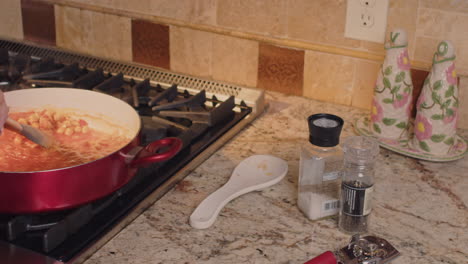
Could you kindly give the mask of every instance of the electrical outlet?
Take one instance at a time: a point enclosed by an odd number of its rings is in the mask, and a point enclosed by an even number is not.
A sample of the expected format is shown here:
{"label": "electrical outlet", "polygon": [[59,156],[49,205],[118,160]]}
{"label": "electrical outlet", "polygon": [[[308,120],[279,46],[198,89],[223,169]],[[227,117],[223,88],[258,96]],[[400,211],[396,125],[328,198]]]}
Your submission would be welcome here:
{"label": "electrical outlet", "polygon": [[376,0],[360,0],[361,4],[361,5],[369,7],[374,7],[376,2]]}
{"label": "electrical outlet", "polygon": [[345,37],[362,40],[383,43],[385,40],[387,22],[388,4],[389,4],[388,0],[347,0],[346,24],[345,27]]}
{"label": "electrical outlet", "polygon": [[373,27],[374,25],[374,19],[375,19],[372,13],[367,11],[363,11],[361,14],[360,19],[360,25],[365,28],[369,28],[369,29]]}

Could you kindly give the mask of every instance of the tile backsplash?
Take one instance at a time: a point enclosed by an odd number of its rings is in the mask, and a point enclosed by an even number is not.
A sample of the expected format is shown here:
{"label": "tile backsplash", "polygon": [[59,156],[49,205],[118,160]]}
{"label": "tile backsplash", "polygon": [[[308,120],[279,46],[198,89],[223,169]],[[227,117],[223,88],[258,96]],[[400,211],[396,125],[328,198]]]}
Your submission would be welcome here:
{"label": "tile backsplash", "polygon": [[[344,38],[346,0],[243,0],[239,1],[225,0],[141,0],[137,1],[117,0],[1,0],[0,5],[0,37],[23,39],[98,56],[147,64],[177,72],[221,81],[308,97],[319,100],[369,109],[377,73],[384,56],[383,44]],[[430,67],[434,51],[439,41],[446,39],[452,41],[457,49],[457,71],[460,77],[460,127],[468,128],[468,39],[465,34],[468,23],[468,1],[434,0],[390,0],[387,31],[397,28],[404,28],[408,33],[410,58],[414,67],[412,75],[416,90],[419,91]]]}
{"label": "tile backsplash", "polygon": [[44,3],[40,1],[32,0],[21,0],[21,11],[23,31],[24,35],[24,39],[41,43],[52,45],[56,45],[56,40],[55,19],[54,6]]}
{"label": "tile backsplash", "polygon": [[22,17],[21,10],[21,1],[15,0],[2,0],[0,3],[0,36],[4,36],[15,39],[22,39],[24,35],[23,30]]}
{"label": "tile backsplash", "polygon": [[131,22],[130,18],[111,14],[65,6],[55,5],[55,16],[56,26],[57,46],[67,49],[115,59],[128,61],[132,60]]}
{"label": "tile backsplash", "polygon": [[302,95],[303,82],[304,78],[304,51],[298,50],[294,50],[281,47],[278,47],[266,44],[260,44],[259,51],[258,80],[257,87],[265,89],[268,89],[295,95]]}
{"label": "tile backsplash", "polygon": [[148,21],[135,19],[131,21],[132,50],[133,60],[139,63],[146,64],[166,69],[170,69],[169,37],[169,27],[165,25],[156,24]]}

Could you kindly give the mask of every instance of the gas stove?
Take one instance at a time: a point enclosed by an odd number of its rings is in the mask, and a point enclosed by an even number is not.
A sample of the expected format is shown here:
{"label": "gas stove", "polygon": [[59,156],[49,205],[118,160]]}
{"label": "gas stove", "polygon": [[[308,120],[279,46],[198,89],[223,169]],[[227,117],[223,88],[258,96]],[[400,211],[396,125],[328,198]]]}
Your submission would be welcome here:
{"label": "gas stove", "polygon": [[179,137],[183,142],[183,148],[179,154],[168,161],[139,169],[138,173],[130,182],[113,194],[80,207],[57,212],[21,215],[0,214],[0,259],[5,263],[79,263],[85,260],[169,190],[254,119],[264,111],[264,91],[211,81],[161,70],[150,66],[114,61],[70,52],[34,44],[0,39],[0,89],[5,92],[10,90],[50,87],[62,87],[93,90],[114,96],[132,105],[139,114],[143,125],[140,138],[144,144],[166,137]]}

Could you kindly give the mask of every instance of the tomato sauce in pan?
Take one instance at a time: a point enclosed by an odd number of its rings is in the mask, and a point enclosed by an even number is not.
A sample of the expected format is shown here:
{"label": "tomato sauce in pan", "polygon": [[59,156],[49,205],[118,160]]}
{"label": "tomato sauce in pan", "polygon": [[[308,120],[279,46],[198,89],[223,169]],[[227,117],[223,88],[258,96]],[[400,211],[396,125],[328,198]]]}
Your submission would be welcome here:
{"label": "tomato sauce in pan", "polygon": [[63,168],[77,165],[92,161],[110,154],[122,148],[130,140],[126,137],[102,132],[89,127],[87,122],[82,119],[74,117],[72,112],[65,114],[50,110],[10,113],[9,117],[23,124],[26,124],[40,129],[54,138],[54,144],[48,148],[41,147],[16,132],[5,129],[0,137],[0,171],[7,172],[27,172],[47,170]]}

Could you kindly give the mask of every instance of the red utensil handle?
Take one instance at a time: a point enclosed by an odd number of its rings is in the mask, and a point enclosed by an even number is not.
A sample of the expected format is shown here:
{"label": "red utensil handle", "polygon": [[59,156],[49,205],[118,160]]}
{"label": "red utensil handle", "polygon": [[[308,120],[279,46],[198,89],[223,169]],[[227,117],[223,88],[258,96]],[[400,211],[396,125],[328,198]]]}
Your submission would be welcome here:
{"label": "red utensil handle", "polygon": [[[169,137],[155,141],[146,146],[141,152],[148,152],[153,154],[137,158],[131,162],[131,166],[139,166],[168,160],[175,156],[181,149],[183,144],[182,141],[178,138],[173,137]],[[155,153],[159,150],[164,147],[169,147],[169,149],[161,153]]]}
{"label": "red utensil handle", "polygon": [[337,260],[335,256],[331,251],[327,251],[316,257],[304,263],[305,264],[337,264]]}

